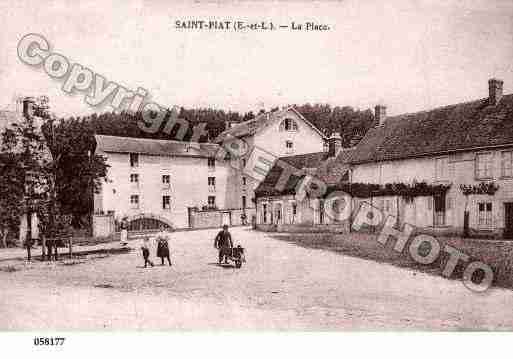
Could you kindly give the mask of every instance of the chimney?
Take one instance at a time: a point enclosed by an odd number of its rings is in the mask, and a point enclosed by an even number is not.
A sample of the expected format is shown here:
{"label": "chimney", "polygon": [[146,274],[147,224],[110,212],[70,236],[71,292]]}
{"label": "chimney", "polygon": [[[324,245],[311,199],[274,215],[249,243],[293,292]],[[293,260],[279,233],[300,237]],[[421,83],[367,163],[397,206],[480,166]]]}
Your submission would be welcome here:
{"label": "chimney", "polygon": [[327,141],[328,141],[328,156],[331,157],[335,157],[342,148],[342,139],[339,133],[335,131],[331,136]]}
{"label": "chimney", "polygon": [[386,118],[386,106],[382,105],[376,105],[375,108],[375,120],[376,126],[380,126],[384,125]]}
{"label": "chimney", "polygon": [[34,111],[35,99],[32,97],[24,97],[23,100],[23,116],[27,118],[31,117],[32,116]]}
{"label": "chimney", "polygon": [[493,106],[497,105],[500,101],[502,97],[503,93],[503,81],[498,79],[493,78],[488,81],[489,87],[489,105],[493,105]]}

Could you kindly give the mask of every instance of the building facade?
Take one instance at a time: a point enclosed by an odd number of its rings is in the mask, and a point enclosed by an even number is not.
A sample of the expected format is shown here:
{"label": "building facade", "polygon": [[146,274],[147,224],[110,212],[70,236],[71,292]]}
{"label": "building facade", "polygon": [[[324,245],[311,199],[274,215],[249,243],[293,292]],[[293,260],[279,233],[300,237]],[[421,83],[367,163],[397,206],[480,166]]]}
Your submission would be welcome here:
{"label": "building facade", "polygon": [[243,141],[248,150],[246,154],[240,158],[235,159],[236,163],[232,163],[230,177],[230,186],[232,190],[228,199],[228,206],[233,207],[255,207],[255,191],[262,178],[258,176],[251,176],[252,171],[245,167],[252,163],[251,156],[260,151],[267,154],[266,158],[273,161],[280,157],[305,154],[315,152],[324,151],[326,142],[324,135],[312,124],[307,120],[293,107],[261,114],[254,119],[232,126],[228,125],[226,130],[217,137],[215,142],[221,145],[225,142],[234,138]]}
{"label": "building facade", "polygon": [[[326,185],[326,189],[319,186],[320,191],[324,194],[328,187],[348,180],[349,167],[348,162],[354,148],[342,148],[342,140],[339,134],[335,133],[327,140],[328,146],[328,152],[318,152],[293,156],[282,157],[280,162],[275,164],[264,180],[259,185],[256,190],[257,202],[257,224],[260,229],[284,231],[349,231],[348,224],[341,209],[345,207],[344,202],[352,200],[346,193],[333,200],[326,196],[310,195],[318,191],[314,190],[306,196],[305,192],[309,191],[309,186],[319,184]],[[297,172],[284,179],[283,162],[293,168],[297,169]],[[284,186],[278,185],[281,179]]]}
{"label": "building facade", "polygon": [[171,141],[96,135],[97,154],[105,156],[109,166],[107,180],[102,186],[100,193],[95,195],[95,213],[113,213],[118,220],[125,217],[129,219],[147,217],[161,220],[174,228],[184,228],[189,226],[188,208],[226,208],[226,200],[228,191],[228,163],[216,160],[215,156],[219,146],[212,144],[205,144]]}
{"label": "building facade", "polygon": [[[343,196],[352,215],[343,217],[351,219],[364,201],[380,209],[385,216],[393,216],[396,225],[400,227],[407,223],[419,229],[437,233],[465,234],[513,238],[513,95],[503,95],[503,81],[491,78],[488,84],[488,97],[482,99],[421,112],[390,117],[386,117],[386,108],[380,104],[375,110],[375,126],[368,131],[349,156],[339,160],[347,165],[348,171],[347,176],[337,182],[325,182],[330,186],[339,186],[346,181],[351,187],[374,189],[365,195],[352,191],[349,201]],[[273,198],[261,192],[256,200],[263,205],[257,207],[260,223],[268,223],[267,216],[269,206],[273,207]],[[314,206],[313,214],[304,223],[312,220],[315,225],[320,222]],[[398,188],[411,188],[406,197]],[[326,200],[325,196],[317,199],[322,204]],[[328,174],[333,171],[332,166],[328,166]],[[318,179],[323,181],[323,175],[318,175]],[[316,210],[322,214],[323,207]],[[345,167],[339,162],[339,169]]]}
{"label": "building facade", "polygon": [[445,193],[426,196],[420,196],[407,200],[401,196],[375,198],[373,204],[398,218],[400,224],[408,223],[417,227],[430,229],[436,232],[446,232],[460,234],[466,231],[470,235],[486,235],[511,237],[513,233],[513,179],[512,175],[513,137],[513,95],[503,95],[503,81],[490,79],[488,98],[417,113],[387,118],[382,107],[376,108],[377,125],[364,138],[351,160],[351,182],[356,183],[371,183],[383,185],[394,183],[417,183],[424,182],[431,185],[445,185],[449,187]]}

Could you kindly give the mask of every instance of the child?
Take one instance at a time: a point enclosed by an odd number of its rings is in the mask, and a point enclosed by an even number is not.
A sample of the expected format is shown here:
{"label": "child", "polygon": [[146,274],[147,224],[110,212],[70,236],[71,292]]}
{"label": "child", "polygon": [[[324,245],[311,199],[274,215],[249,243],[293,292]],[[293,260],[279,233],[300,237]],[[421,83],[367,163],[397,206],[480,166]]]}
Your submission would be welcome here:
{"label": "child", "polygon": [[121,231],[120,244],[123,246],[125,246],[129,243],[127,242],[128,236],[128,222],[126,217],[124,217],[121,222],[120,228],[121,226]]}
{"label": "child", "polygon": [[152,261],[150,260],[149,259],[150,252],[149,245],[149,239],[146,237],[143,242],[143,244],[141,247],[144,260],[144,266],[146,269],[147,265],[148,264],[149,264],[153,267],[154,265]]}

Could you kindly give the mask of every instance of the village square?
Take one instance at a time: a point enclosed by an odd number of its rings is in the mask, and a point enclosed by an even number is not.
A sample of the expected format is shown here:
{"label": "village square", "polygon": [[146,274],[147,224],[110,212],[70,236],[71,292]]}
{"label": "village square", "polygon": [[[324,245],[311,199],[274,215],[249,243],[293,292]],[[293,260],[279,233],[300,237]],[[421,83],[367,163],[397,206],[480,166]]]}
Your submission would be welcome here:
{"label": "village square", "polygon": [[[321,5],[302,12],[267,12],[250,4],[254,18],[246,18],[232,9],[216,17],[196,9],[194,17],[182,3],[171,17],[160,6],[135,3],[134,7],[114,6],[109,17],[92,6],[81,16],[63,3],[40,10],[56,23],[28,28],[1,14],[12,30],[0,37],[6,44],[0,68],[0,257],[0,331],[39,330],[320,330],[513,331],[513,86],[511,6],[415,5],[378,5],[330,4],[336,11],[321,12]],[[22,4],[11,11],[39,25],[39,15]]]}

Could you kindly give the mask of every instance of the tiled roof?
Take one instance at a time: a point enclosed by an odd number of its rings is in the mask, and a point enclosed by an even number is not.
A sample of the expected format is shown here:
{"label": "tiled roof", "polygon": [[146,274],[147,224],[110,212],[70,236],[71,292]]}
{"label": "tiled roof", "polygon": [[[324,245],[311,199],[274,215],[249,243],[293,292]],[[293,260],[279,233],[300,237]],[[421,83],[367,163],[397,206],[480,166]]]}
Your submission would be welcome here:
{"label": "tiled roof", "polygon": [[356,148],[351,160],[352,164],[390,160],[439,154],[478,148],[482,148],[513,144],[513,94],[504,95],[497,106],[489,105],[488,98],[470,102],[452,105],[431,110],[387,118],[384,125],[370,129]]}
{"label": "tiled roof", "polygon": [[336,157],[328,158],[320,165],[315,174],[315,176],[321,180],[328,185],[336,184],[344,180],[345,175],[346,176],[349,169],[349,162],[351,159],[354,152],[354,148],[344,148],[338,153]]}
{"label": "tiled roof", "polygon": [[97,144],[97,149],[105,152],[124,153],[135,153],[151,155],[166,156],[179,156],[202,157],[214,157],[219,148],[219,145],[210,143],[200,143],[165,140],[149,139],[126,137],[99,135],[95,135],[95,139]]}
{"label": "tiled roof", "polygon": [[[277,163],[275,163],[262,182],[256,187],[255,192],[256,196],[293,194],[298,181],[304,177],[304,175],[296,176],[298,175],[291,175],[288,180],[283,190],[279,191],[275,188],[284,169]],[[300,155],[284,157],[278,159],[281,160],[294,167],[299,170],[304,170],[314,172],[328,156],[328,152],[318,152],[314,153],[311,153]]]}
{"label": "tiled roof", "polygon": [[320,130],[307,120],[293,107],[286,108],[287,109],[264,113],[257,116],[254,119],[239,123],[221,133],[215,140],[216,143],[220,143],[228,137],[231,136],[238,138],[253,135],[266,127],[276,119],[279,119],[289,111],[295,112],[305,123],[311,127],[323,137],[325,137]]}

